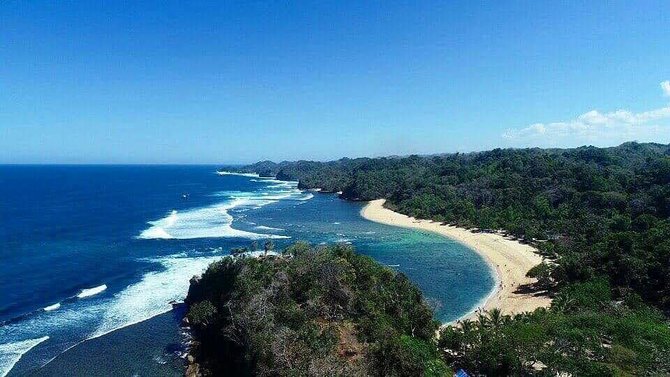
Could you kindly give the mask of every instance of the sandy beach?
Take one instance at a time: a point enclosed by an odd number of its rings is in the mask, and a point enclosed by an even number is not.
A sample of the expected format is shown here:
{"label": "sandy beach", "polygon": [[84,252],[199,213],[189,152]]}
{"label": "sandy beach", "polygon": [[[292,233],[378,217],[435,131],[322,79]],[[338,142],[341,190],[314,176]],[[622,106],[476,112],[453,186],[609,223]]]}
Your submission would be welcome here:
{"label": "sandy beach", "polygon": [[366,219],[384,224],[433,232],[460,242],[480,254],[487,262],[495,273],[497,281],[494,289],[486,299],[471,311],[464,315],[459,319],[474,318],[479,310],[487,311],[497,307],[505,314],[513,314],[533,310],[539,307],[548,307],[552,301],[547,297],[538,297],[531,294],[516,292],[519,286],[531,283],[535,280],[525,276],[528,270],[542,261],[542,257],[535,253],[533,247],[494,233],[475,233],[465,229],[442,224],[428,220],[418,220],[390,210],[383,207],[385,199],[380,199],[369,202],[361,211],[361,215]]}

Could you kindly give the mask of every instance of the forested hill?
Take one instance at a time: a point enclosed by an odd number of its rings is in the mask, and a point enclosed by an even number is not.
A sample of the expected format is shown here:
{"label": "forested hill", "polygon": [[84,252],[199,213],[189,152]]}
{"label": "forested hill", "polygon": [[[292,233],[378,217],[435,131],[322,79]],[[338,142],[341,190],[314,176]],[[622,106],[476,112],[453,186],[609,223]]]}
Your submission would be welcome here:
{"label": "forested hill", "polygon": [[343,198],[354,200],[385,198],[390,208],[409,215],[473,228],[503,230],[536,246],[550,262],[536,266],[528,274],[537,278],[536,290],[548,293],[554,297],[552,307],[510,317],[495,312],[441,331],[438,344],[444,361],[453,369],[464,368],[473,375],[562,375],[587,376],[670,375],[670,163],[670,145],[627,143],[617,147],[603,148],[495,150],[477,153],[395,158],[345,159],[329,162],[263,162],[238,169],[287,180],[299,180],[301,188],[321,188],[328,192],[342,191]]}
{"label": "forested hill", "polygon": [[400,158],[373,158],[345,159],[329,162],[302,161],[274,163],[266,161],[244,167],[239,170],[289,180],[299,180],[301,188],[320,188],[329,192],[343,191],[343,198],[355,200],[387,198],[387,206],[406,215],[484,229],[501,229],[535,244],[558,264],[535,269],[535,273],[541,275],[540,283],[554,291],[570,283],[586,281],[604,275],[614,287],[617,295],[633,290],[645,300],[668,313],[670,302],[670,145],[626,143],[612,148],[583,147],[572,149],[498,149],[485,152],[431,156],[412,156]]}
{"label": "forested hill", "polygon": [[279,256],[225,258],[210,265],[202,277],[192,280],[186,302],[189,307],[187,318],[193,330],[195,341],[190,353],[197,363],[190,366],[187,375],[202,376],[448,376],[453,375],[442,360],[433,340],[437,327],[432,311],[423,298],[421,291],[402,274],[379,264],[368,257],[356,254],[351,247],[344,245],[313,248],[303,242],[287,247]]}

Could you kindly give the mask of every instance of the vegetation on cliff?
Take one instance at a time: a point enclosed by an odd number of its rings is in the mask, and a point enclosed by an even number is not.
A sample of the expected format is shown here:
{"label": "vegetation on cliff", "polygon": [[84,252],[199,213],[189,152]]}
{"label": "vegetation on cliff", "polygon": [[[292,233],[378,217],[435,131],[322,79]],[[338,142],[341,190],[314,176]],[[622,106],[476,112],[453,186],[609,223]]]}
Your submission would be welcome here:
{"label": "vegetation on cliff", "polygon": [[260,258],[229,257],[212,264],[200,278],[192,280],[187,299],[189,310],[187,316],[195,337],[195,345],[192,351],[203,375],[269,375],[356,376],[370,375],[387,376],[407,376],[411,375],[440,376],[450,374],[437,350],[434,337],[438,325],[433,318],[433,311],[425,304],[421,291],[402,274],[378,264],[368,257],[355,254],[351,247],[343,245],[314,248],[298,242],[279,255]]}
{"label": "vegetation on cliff", "polygon": [[[325,188],[329,191],[342,191],[344,198],[354,200],[387,199],[387,207],[407,215],[473,228],[502,230],[526,242],[533,243],[549,261],[532,269],[528,274],[537,278],[537,290],[547,290],[556,297],[551,308],[513,317],[495,316],[443,330],[440,342],[446,360],[452,367],[464,367],[475,373],[494,375],[518,374],[625,375],[670,375],[670,337],[668,322],[670,311],[670,145],[626,143],[618,147],[602,148],[495,150],[487,152],[420,157],[360,159],[346,159],[330,162],[300,162],[264,163],[265,174],[298,181],[303,188]],[[257,171],[258,165],[249,165],[241,171]]]}
{"label": "vegetation on cliff", "polygon": [[[670,145],[627,143],[615,148],[586,147],[560,150],[531,149],[515,150],[495,150],[487,152],[421,157],[361,159],[346,159],[330,162],[263,163],[265,173],[299,181],[304,188],[324,187],[331,191],[342,191],[345,198],[358,200],[387,199],[386,205],[392,209],[411,216],[482,229],[502,229],[515,236],[536,244],[545,255],[557,262],[534,271],[545,286],[556,290],[568,284],[587,281],[600,276],[606,277],[614,289],[620,291],[633,290],[647,302],[670,312]],[[258,165],[250,165],[241,170],[256,171]]]}

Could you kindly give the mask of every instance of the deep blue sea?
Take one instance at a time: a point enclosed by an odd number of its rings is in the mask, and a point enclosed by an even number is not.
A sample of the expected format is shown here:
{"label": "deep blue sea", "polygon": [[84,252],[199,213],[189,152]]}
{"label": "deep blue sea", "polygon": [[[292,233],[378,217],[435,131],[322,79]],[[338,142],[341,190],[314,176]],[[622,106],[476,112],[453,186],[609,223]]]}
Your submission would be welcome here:
{"label": "deep blue sea", "polygon": [[216,174],[216,166],[0,166],[0,376],[38,375],[43,376],[179,376],[183,374],[182,348],[183,336],[178,325],[184,309],[173,309],[169,301],[184,299],[191,277],[235,247],[250,245],[253,240],[272,238],[278,248],[300,239],[315,243],[351,242],[358,251],[408,275],[422,289],[440,321],[453,320],[473,307],[489,293],[495,281],[485,262],[478,255],[458,243],[433,234],[387,226],[365,220],[358,214],[363,204],[344,201],[331,194],[299,191],[296,183],[248,176]]}

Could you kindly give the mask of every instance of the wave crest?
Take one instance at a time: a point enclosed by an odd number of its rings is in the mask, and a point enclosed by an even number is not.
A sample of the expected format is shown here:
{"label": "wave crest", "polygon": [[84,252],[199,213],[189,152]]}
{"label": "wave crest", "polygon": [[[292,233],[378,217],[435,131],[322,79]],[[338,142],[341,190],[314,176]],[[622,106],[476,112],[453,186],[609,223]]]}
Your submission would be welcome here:
{"label": "wave crest", "polygon": [[[148,222],[151,226],[141,232],[137,238],[144,239],[184,239],[207,238],[245,238],[254,240],[270,238],[274,239],[291,238],[283,235],[257,233],[233,228],[233,217],[230,211],[242,211],[259,208],[282,200],[294,200],[303,201],[311,199],[314,195],[297,189],[297,182],[280,181],[273,179],[263,179],[262,182],[270,183],[261,190],[253,192],[241,191],[225,191],[216,193],[212,196],[226,198],[224,202],[209,206],[179,211],[173,210],[163,218]],[[217,173],[221,175],[231,175],[236,173],[222,172]],[[269,227],[264,230],[273,230]]]}
{"label": "wave crest", "polygon": [[259,178],[259,174],[255,173],[243,173],[224,171],[217,171],[217,174],[223,176],[231,175],[236,176],[250,177],[255,178]]}
{"label": "wave crest", "polygon": [[14,366],[21,358],[27,352],[39,344],[49,339],[48,335],[44,337],[3,344],[0,344],[0,376],[4,377],[9,373]]}
{"label": "wave crest", "polygon": [[84,289],[81,290],[79,294],[76,295],[77,298],[84,298],[93,296],[98,294],[106,290],[108,287],[104,284],[101,285],[96,287]]}
{"label": "wave crest", "polygon": [[44,311],[53,311],[59,309],[61,307],[61,303],[57,303],[50,305],[43,308]]}
{"label": "wave crest", "polygon": [[[102,321],[89,339],[98,337],[121,328],[135,324],[172,310],[170,302],[175,301],[179,302],[185,299],[190,283],[188,278],[203,273],[209,264],[221,258],[217,256],[191,258],[178,256],[154,259],[163,266],[163,270],[146,273],[139,282],[130,285],[120,292],[114,295],[110,303],[106,305]],[[148,296],[147,292],[152,292]]]}

